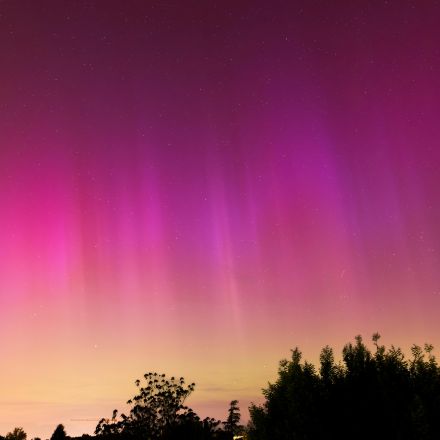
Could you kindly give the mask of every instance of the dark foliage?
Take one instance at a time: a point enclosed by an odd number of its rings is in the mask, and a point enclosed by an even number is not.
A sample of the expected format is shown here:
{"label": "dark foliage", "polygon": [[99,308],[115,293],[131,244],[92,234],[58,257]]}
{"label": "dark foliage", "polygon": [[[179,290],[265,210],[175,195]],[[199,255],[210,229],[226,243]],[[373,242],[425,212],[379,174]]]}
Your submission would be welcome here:
{"label": "dark foliage", "polygon": [[401,350],[392,346],[388,349],[379,344],[379,334],[374,334],[373,341],[375,348],[372,353],[365,345],[360,336],[356,337],[355,344],[350,343],[345,346],[342,353],[343,363],[335,364],[332,348],[326,347],[321,351],[319,372],[311,363],[301,361],[301,352],[297,349],[293,350],[291,360],[281,360],[277,380],[262,392],[267,400],[262,406],[251,405],[250,412],[249,436],[251,440],[277,439],[282,440],[361,439],[431,440],[440,438],[440,369],[432,353],[433,347],[426,344],[424,348],[413,345],[411,359],[406,359]]}
{"label": "dark foliage", "polygon": [[7,440],[26,440],[27,436],[27,435],[23,429],[24,428],[19,427],[15,427],[13,431],[8,433],[5,438]]}
{"label": "dark foliage", "polygon": [[52,435],[50,440],[65,440],[67,437],[64,426],[61,424],[59,424]]}
{"label": "dark foliage", "polygon": [[137,439],[154,440],[158,439],[162,440],[189,439],[198,440],[221,439],[224,433],[219,427],[220,421],[210,418],[201,420],[192,409],[184,405],[186,399],[195,388],[195,383],[186,385],[184,378],[166,378],[164,374],[148,373],[144,375],[145,381],[144,386],[139,379],[135,383],[138,388],[138,394],[127,402],[131,407],[129,415],[121,414],[120,418],[116,409],[111,419],[102,419],[97,426],[95,432],[99,436],[105,436],[107,440],[130,440]]}
{"label": "dark foliage", "polygon": [[228,411],[228,416],[226,421],[224,424],[224,428],[231,438],[240,432],[241,427],[239,424],[241,416],[240,411],[237,400],[232,400],[230,404]]}

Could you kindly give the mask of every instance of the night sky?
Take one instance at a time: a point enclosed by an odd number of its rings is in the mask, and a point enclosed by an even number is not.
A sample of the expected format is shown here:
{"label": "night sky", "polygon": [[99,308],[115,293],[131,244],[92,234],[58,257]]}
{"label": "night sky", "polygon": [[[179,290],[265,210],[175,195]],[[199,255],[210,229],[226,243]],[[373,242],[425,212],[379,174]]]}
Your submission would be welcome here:
{"label": "night sky", "polygon": [[70,435],[92,432],[97,422],[71,419],[101,419],[135,394],[134,380],[150,370],[184,377],[198,385],[189,403],[201,416],[226,417],[228,401],[238,398],[246,421],[249,401],[261,402],[261,388],[276,376],[277,362],[298,344],[309,360],[316,361],[321,347],[328,343],[338,349],[359,332],[366,337],[379,330],[385,344],[395,343],[407,351],[412,343],[440,345],[440,4],[436,1],[296,1],[2,0],[0,10],[0,435],[22,425],[30,436],[48,437],[60,422]]}

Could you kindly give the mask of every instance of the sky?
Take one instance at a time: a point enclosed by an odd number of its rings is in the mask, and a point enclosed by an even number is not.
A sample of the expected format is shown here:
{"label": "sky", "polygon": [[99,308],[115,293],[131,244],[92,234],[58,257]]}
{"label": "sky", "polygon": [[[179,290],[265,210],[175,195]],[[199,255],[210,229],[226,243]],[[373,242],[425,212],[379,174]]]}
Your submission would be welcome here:
{"label": "sky", "polygon": [[440,345],[440,121],[440,3],[436,1],[275,1],[2,0],[0,8],[0,435],[22,425],[30,436],[49,437],[59,422],[64,424],[69,435],[93,432],[96,422],[135,394],[134,380],[151,371],[184,377],[198,386],[188,403],[201,415],[225,419],[229,401],[238,398],[245,421],[249,402],[262,402],[261,389],[276,377],[278,362],[299,345],[308,360],[317,361],[321,347],[330,343],[337,351],[357,334],[382,333],[384,343],[399,345],[407,351],[412,343]]}

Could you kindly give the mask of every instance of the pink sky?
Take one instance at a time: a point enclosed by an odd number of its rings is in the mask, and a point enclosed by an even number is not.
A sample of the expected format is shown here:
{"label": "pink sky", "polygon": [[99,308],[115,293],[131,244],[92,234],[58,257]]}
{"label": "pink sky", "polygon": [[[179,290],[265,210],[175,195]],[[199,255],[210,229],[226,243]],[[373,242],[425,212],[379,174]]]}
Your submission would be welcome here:
{"label": "pink sky", "polygon": [[71,421],[106,417],[135,393],[134,380],[150,370],[181,376],[198,385],[189,403],[203,416],[225,417],[229,400],[238,399],[246,419],[249,401],[261,401],[261,388],[275,377],[278,361],[297,345],[315,362],[323,345],[330,344],[338,349],[356,334],[382,333],[384,341],[408,349],[413,342],[439,345],[440,157],[439,141],[440,63],[438,48],[440,8],[432,2],[322,2],[248,1],[220,2],[98,1],[42,0],[38,2],[5,0],[0,3],[0,316],[1,391],[0,435],[22,425],[30,436],[49,437],[59,422],[65,425],[69,435],[92,432],[96,423]]}

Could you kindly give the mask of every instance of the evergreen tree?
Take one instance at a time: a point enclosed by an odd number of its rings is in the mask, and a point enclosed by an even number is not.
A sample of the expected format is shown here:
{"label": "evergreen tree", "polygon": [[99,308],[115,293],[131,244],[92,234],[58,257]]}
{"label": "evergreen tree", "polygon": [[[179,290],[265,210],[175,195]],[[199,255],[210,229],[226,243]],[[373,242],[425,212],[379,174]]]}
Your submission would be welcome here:
{"label": "evergreen tree", "polygon": [[232,400],[230,404],[228,411],[228,416],[226,421],[224,424],[225,431],[230,434],[231,437],[238,433],[240,427],[239,424],[241,416],[240,411],[238,404],[238,400]]}

